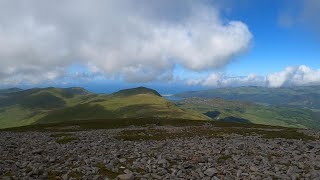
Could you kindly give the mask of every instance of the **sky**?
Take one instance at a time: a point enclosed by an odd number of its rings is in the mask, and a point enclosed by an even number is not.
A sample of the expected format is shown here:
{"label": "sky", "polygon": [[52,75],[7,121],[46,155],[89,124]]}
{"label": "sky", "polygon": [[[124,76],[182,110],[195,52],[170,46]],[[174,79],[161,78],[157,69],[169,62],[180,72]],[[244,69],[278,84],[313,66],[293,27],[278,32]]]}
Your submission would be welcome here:
{"label": "sky", "polygon": [[0,88],[17,87],[25,88],[54,86],[59,87],[81,86],[96,92],[112,92],[120,89],[141,86],[151,87],[163,93],[175,93],[183,91],[226,87],[249,86],[262,86],[272,88],[292,86],[320,85],[320,15],[320,0],[205,0],[163,0],[159,1],[141,0],[72,0],[60,1],[38,0],[1,0],[0,5]]}

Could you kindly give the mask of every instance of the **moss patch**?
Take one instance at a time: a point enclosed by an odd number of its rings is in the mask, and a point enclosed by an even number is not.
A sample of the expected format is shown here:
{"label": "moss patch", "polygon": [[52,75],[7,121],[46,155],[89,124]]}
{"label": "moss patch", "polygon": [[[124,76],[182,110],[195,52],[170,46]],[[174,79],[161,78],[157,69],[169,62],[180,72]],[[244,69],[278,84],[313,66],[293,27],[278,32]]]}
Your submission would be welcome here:
{"label": "moss patch", "polygon": [[82,179],[83,174],[81,172],[75,171],[73,171],[69,173],[68,176],[76,179]]}
{"label": "moss patch", "polygon": [[78,138],[72,137],[63,137],[56,140],[56,142],[60,144],[66,144],[73,141],[80,140]]}
{"label": "moss patch", "polygon": [[56,180],[61,179],[58,177],[62,175],[61,174],[55,171],[50,171],[48,174],[48,179],[51,180]]}
{"label": "moss patch", "polygon": [[223,155],[218,158],[218,162],[221,163],[227,161],[227,160],[232,158],[232,156],[230,155]]}
{"label": "moss patch", "polygon": [[151,140],[162,140],[176,138],[186,138],[198,136],[202,137],[213,138],[220,138],[229,135],[235,134],[245,136],[259,136],[263,138],[270,139],[278,138],[289,139],[294,139],[306,141],[310,140],[312,141],[316,140],[316,138],[302,133],[297,131],[297,129],[268,129],[246,128],[241,128],[231,127],[217,128],[195,127],[188,128],[184,128],[178,131],[170,132],[163,129],[159,129],[153,128],[137,130],[125,130],[119,133],[116,138],[120,140],[130,141]]}
{"label": "moss patch", "polygon": [[95,166],[98,168],[99,168],[99,175],[103,176],[107,176],[112,179],[116,178],[119,174],[119,173],[112,172],[112,171],[107,169],[103,163],[99,163]]}
{"label": "moss patch", "polygon": [[71,135],[73,134],[62,133],[58,133],[56,134],[51,134],[50,137],[58,138],[63,137],[73,136]]}

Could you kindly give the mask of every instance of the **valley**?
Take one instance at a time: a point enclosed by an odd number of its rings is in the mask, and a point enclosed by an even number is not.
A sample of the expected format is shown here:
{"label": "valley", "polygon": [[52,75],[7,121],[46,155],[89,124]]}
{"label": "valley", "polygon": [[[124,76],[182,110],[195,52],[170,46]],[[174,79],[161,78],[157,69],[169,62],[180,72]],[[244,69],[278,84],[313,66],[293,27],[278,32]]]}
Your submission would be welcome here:
{"label": "valley", "polygon": [[226,100],[218,98],[188,98],[183,100],[177,101],[177,105],[182,108],[200,112],[210,117],[215,120],[228,121],[249,123],[270,125],[279,126],[299,128],[313,128],[320,129],[320,119],[317,111],[305,108],[292,107],[284,106],[268,106],[249,102]]}
{"label": "valley", "polygon": [[291,107],[301,108],[316,109],[320,109],[320,86],[307,86],[287,87],[273,88],[253,86],[244,86],[242,87],[218,88],[214,89],[199,91],[192,91],[180,93],[176,94],[175,97],[184,98],[198,97],[207,98],[221,98],[227,100],[232,100],[248,102],[258,104]]}

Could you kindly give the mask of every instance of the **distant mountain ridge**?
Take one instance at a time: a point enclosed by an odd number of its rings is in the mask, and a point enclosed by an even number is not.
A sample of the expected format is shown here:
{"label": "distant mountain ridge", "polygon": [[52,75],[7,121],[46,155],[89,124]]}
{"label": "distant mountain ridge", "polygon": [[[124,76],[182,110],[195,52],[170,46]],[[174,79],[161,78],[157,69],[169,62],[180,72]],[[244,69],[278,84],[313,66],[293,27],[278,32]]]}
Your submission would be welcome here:
{"label": "distant mountain ridge", "polygon": [[90,94],[90,92],[82,88],[56,88],[51,87],[47,88],[35,88],[26,90],[14,91],[10,92],[0,95],[0,107],[15,105],[19,105],[30,108],[51,108],[60,107],[66,104],[65,99],[69,99],[75,97],[75,96],[86,95]]}
{"label": "distant mountain ridge", "polygon": [[[59,88],[49,87],[47,88],[36,88],[24,90],[18,89],[3,90],[0,94],[0,129],[5,128],[36,124],[59,123],[70,121],[88,120],[119,119],[128,118],[139,119],[144,118],[173,120],[177,119],[200,120],[221,120],[232,122],[253,123],[288,127],[313,128],[320,128],[320,109],[316,110],[317,104],[317,97],[320,92],[317,87],[308,87],[292,89],[288,88],[274,89],[268,89],[257,87],[228,88],[204,91],[185,93],[183,97],[203,96],[206,98],[189,98],[182,100],[172,102],[164,98],[155,90],[144,87],[139,87],[130,89],[126,89],[110,94],[98,94],[90,92],[82,88]],[[236,101],[221,99],[226,97],[232,99],[240,99]],[[312,105],[306,103],[305,97],[308,97]],[[205,96],[214,97],[218,96],[220,98],[208,98]]]}
{"label": "distant mountain ridge", "polygon": [[4,128],[36,124],[55,123],[60,122],[82,120],[107,119],[130,118],[146,118],[150,117],[155,118],[183,119],[198,120],[205,120],[210,118],[200,113],[181,109],[174,104],[161,97],[157,91],[143,87],[123,90],[110,94],[96,94],[88,91],[82,88],[56,88],[50,87],[48,88],[36,88],[25,90],[4,93],[0,94],[0,129]]}
{"label": "distant mountain ridge", "polygon": [[244,101],[263,104],[267,105],[286,106],[304,108],[316,109],[320,109],[320,86],[313,86],[291,87],[274,88],[260,87],[251,86],[249,87],[223,88],[199,91],[193,91],[181,93],[174,96],[184,98],[198,97],[205,98],[221,98],[229,100],[235,100]]}
{"label": "distant mountain ridge", "polygon": [[16,88],[10,88],[6,89],[0,89],[0,94],[2,94],[16,92],[22,91],[24,89]]}

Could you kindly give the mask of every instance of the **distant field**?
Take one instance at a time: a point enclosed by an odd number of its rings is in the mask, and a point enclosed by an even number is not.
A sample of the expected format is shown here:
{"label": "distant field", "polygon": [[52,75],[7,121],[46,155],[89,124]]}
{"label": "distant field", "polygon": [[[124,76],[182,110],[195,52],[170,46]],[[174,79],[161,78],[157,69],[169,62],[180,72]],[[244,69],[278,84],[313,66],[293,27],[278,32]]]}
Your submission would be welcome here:
{"label": "distant field", "polygon": [[178,106],[184,109],[188,109],[200,112],[210,116],[210,113],[215,115],[212,119],[221,120],[232,117],[235,118],[240,118],[240,120],[244,121],[246,120],[251,123],[271,125],[288,127],[307,128],[320,128],[320,123],[319,114],[311,110],[307,109],[287,107],[265,106],[252,103],[247,103],[239,101],[231,101],[220,99],[191,98],[178,101]]}
{"label": "distant field", "polygon": [[193,91],[176,94],[175,97],[186,98],[196,97],[207,98],[220,98],[228,100],[237,100],[246,102],[257,103],[266,105],[281,106],[303,108],[316,109],[320,109],[320,86],[311,86],[293,87],[271,88],[250,86],[250,87],[221,88],[208,90],[198,91]]}

